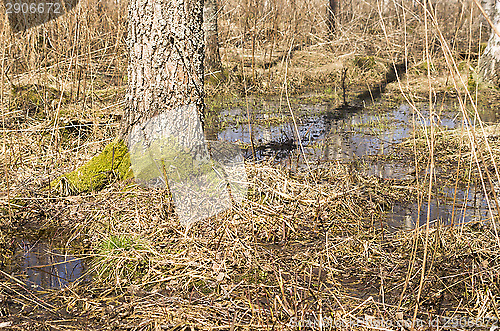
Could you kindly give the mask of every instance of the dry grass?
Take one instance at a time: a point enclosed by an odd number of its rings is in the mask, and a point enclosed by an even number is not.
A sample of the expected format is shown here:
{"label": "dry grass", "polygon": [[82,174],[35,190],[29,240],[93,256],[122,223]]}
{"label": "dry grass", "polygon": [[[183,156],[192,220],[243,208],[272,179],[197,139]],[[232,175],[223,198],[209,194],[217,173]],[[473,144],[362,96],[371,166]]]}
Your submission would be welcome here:
{"label": "dry grass", "polygon": [[[195,225],[188,232],[178,223],[170,199],[164,192],[141,188],[129,182],[117,182],[100,192],[64,198],[44,189],[49,181],[87,161],[114,137],[123,112],[126,83],[126,3],[103,2],[102,11],[90,0],[60,19],[15,35],[0,31],[2,62],[2,147],[0,151],[0,216],[2,233],[0,247],[3,263],[7,265],[18,235],[45,239],[60,238],[60,247],[68,248],[71,254],[87,258],[94,281],[74,283],[65,289],[38,293],[26,287],[18,275],[1,272],[0,322],[11,322],[14,330],[66,329],[85,330],[89,328],[147,330],[172,329],[295,329],[289,320],[350,319],[355,318],[411,321],[416,306],[418,318],[427,321],[439,316],[457,316],[484,321],[485,316],[499,318],[499,252],[495,223],[389,232],[383,217],[395,201],[424,199],[429,178],[424,176],[418,181],[387,181],[361,175],[352,166],[336,163],[319,164],[299,171],[265,162],[247,165],[250,183],[249,194],[240,206]],[[462,96],[470,86],[454,87],[450,67],[445,61],[437,26],[443,31],[455,60],[462,61],[460,76],[467,83],[474,73],[476,51],[487,36],[478,13],[469,2],[436,1],[437,25],[424,30],[422,9],[405,0],[402,7],[390,7],[386,13],[379,12],[380,1],[343,1],[341,24],[333,41],[326,38],[326,1],[240,1],[223,1],[220,19],[221,54],[229,80],[208,86],[208,93],[249,94],[278,94],[314,91],[340,103],[343,68],[348,68],[347,80],[350,96],[382,81],[392,63],[409,62],[406,78],[387,86],[393,96],[400,92],[411,102],[429,94],[428,67],[434,95]],[[437,164],[458,175],[447,179],[451,181],[473,175],[476,181],[497,161],[499,147],[494,143],[497,135],[489,133],[493,157],[481,138],[470,143],[470,134],[435,133],[409,141],[410,155],[426,168],[431,140]],[[484,154],[474,171],[468,169],[474,149]],[[430,65],[425,57],[425,33],[429,36]],[[373,325],[357,325],[354,329],[373,329]],[[14,96],[12,86],[24,88]]]}
{"label": "dry grass", "polygon": [[[87,243],[90,271],[94,274],[92,283],[76,283],[61,291],[50,291],[41,299],[11,279],[4,278],[2,292],[16,329],[22,329],[69,325],[82,331],[87,323],[103,327],[139,330],[163,327],[226,328],[265,329],[273,326],[292,330],[289,319],[315,320],[319,314],[339,320],[367,317],[395,321],[402,312],[405,320],[410,320],[422,261],[425,231],[421,229],[388,233],[382,220],[384,213],[393,202],[407,198],[411,182],[382,180],[364,177],[344,165],[325,164],[308,173],[294,173],[266,164],[248,165],[250,193],[240,206],[197,224],[187,232],[177,221],[170,202],[163,192],[147,190],[124,183],[118,183],[101,192],[85,196],[62,198],[26,192],[23,199],[28,207],[16,210],[17,227],[41,226],[52,230],[64,227],[70,240],[62,245]],[[431,265],[427,273],[418,317],[424,321],[453,313],[473,319],[496,316],[499,269],[496,236],[490,223],[460,227],[437,227],[430,231],[430,249]],[[27,309],[41,303],[54,307],[44,311]]]}

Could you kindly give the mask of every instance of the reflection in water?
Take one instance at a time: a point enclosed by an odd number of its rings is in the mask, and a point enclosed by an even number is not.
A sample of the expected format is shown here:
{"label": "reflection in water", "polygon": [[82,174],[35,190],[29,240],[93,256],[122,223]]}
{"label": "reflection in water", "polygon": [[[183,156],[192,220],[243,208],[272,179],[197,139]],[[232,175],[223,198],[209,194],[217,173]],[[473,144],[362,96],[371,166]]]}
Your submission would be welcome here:
{"label": "reflection in water", "polygon": [[[335,109],[329,102],[316,104],[297,104],[293,109],[302,143],[309,161],[339,161],[343,162],[362,161],[365,174],[387,179],[413,179],[414,169],[411,162],[389,161],[382,162],[368,156],[387,155],[393,153],[396,144],[411,136],[414,127],[429,126],[429,103],[416,104],[420,114],[416,114],[407,103],[388,110],[373,110],[353,108]],[[294,157],[303,161],[297,149],[297,134],[287,107],[280,106],[279,102],[265,101],[261,109],[252,106],[250,110],[252,121],[252,135],[256,148],[256,158],[271,157],[278,161],[285,160]],[[430,208],[431,221],[447,224],[455,224],[488,219],[487,205],[482,194],[461,189],[457,190],[457,201],[453,204],[454,189],[450,189],[446,192],[441,192],[437,200],[432,201]],[[412,228],[417,224],[425,224],[427,217],[427,206],[424,202],[420,208],[416,205],[395,205],[388,218],[389,227],[402,228]],[[462,125],[461,115],[453,105],[441,104],[435,106],[436,112],[435,123],[444,128],[453,129]],[[249,124],[233,125],[218,133],[218,139],[250,145]],[[224,111],[223,115],[246,120],[246,109],[236,108]],[[270,113],[279,115],[286,120],[274,124],[267,121]],[[490,111],[480,114],[485,121],[496,120],[496,115]],[[244,157],[251,157],[248,149]]]}
{"label": "reflection in water", "polygon": [[[487,202],[482,192],[471,189],[461,188],[457,188],[456,197],[454,188],[450,188],[444,187],[438,196],[431,201],[430,208],[430,215],[429,220],[431,224],[456,225],[471,222],[484,222],[491,218]],[[428,205],[427,201],[423,201],[420,207],[416,203],[407,205],[403,204],[395,204],[388,216],[388,225],[390,230],[401,228],[406,229],[412,229],[417,226],[423,226],[427,223]]]}
{"label": "reflection in water", "polygon": [[414,167],[410,164],[406,164],[398,162],[372,162],[366,171],[365,170],[366,175],[389,179],[397,179],[408,180],[413,178],[413,174]]}
{"label": "reflection in water", "polygon": [[82,277],[86,271],[86,267],[83,260],[70,255],[64,254],[59,250],[52,247],[47,243],[39,242],[32,244],[26,241],[22,241],[18,243],[19,250],[14,257],[14,263],[26,277],[26,285],[36,289],[61,288]]}
{"label": "reflection in water", "polygon": [[[308,158],[313,161],[319,160],[328,161],[333,160],[347,162],[363,158],[367,156],[386,155],[393,152],[393,146],[411,135],[414,121],[417,126],[424,126],[429,125],[428,121],[413,117],[412,109],[404,104],[394,109],[388,111],[372,110],[355,111],[334,109],[330,103],[324,104],[299,104],[294,111],[298,126],[297,130]],[[257,158],[271,157],[277,160],[289,158],[296,152],[297,145],[296,132],[290,115],[285,113],[289,110],[280,109],[278,103],[275,103],[276,112],[285,120],[273,125],[268,121],[272,108],[268,100],[263,106],[264,112],[260,109],[250,109],[251,117],[257,122],[251,125],[253,138],[257,151]],[[367,174],[372,175],[377,175],[384,178],[406,178],[411,169],[407,164],[395,163],[378,163],[370,161]],[[245,123],[229,127],[218,133],[218,139],[226,141],[239,142],[250,146],[250,138],[249,125]],[[450,111],[442,110],[438,124],[448,128],[454,128],[459,119],[455,118],[455,114]],[[224,111],[222,116],[229,116],[246,120],[246,111],[237,108]],[[422,105],[421,113],[424,118],[428,116],[427,105]],[[248,150],[246,156],[250,156]]]}

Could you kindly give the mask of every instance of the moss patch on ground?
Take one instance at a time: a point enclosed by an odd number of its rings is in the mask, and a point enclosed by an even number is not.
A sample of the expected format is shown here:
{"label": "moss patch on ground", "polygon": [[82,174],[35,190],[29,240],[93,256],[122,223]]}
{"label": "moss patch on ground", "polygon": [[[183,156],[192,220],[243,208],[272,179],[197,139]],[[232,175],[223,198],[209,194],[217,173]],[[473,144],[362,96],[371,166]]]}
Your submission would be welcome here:
{"label": "moss patch on ground", "polygon": [[27,84],[23,85],[13,85],[11,88],[11,99],[9,105],[9,111],[17,111],[19,110],[30,116],[36,115],[43,116],[44,115],[42,111],[46,108],[50,108],[54,101],[58,103],[60,100],[63,105],[67,102],[68,97],[65,92],[61,98],[61,91],[51,87],[35,84]]}
{"label": "moss patch on ground", "polygon": [[95,156],[89,161],[82,166],[75,170],[62,176],[51,182],[50,187],[55,189],[62,194],[72,194],[99,190],[103,188],[113,180],[118,179],[122,180],[132,178],[133,174],[130,165],[130,159],[127,147],[123,140],[116,140],[107,145],[101,153]]}

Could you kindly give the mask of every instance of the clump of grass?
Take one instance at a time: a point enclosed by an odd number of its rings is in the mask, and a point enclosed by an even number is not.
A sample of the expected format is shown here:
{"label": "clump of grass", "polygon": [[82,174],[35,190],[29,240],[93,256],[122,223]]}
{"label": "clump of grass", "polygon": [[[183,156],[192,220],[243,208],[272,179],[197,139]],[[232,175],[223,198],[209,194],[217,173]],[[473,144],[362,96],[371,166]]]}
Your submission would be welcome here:
{"label": "clump of grass", "polygon": [[21,115],[43,117],[46,115],[45,110],[52,109],[54,102],[56,106],[60,102],[64,105],[67,101],[67,95],[61,96],[61,92],[54,88],[32,84],[28,84],[26,85],[16,85],[12,87],[9,107],[9,111],[14,112],[20,112]]}
{"label": "clump of grass", "polygon": [[148,268],[148,256],[149,250],[144,240],[129,235],[119,234],[110,234],[101,241],[96,250],[97,251],[93,260],[93,269],[97,279],[103,282],[112,282],[119,286],[129,285],[142,279]]}
{"label": "clump of grass", "polygon": [[102,242],[99,247],[99,253],[97,254],[103,255],[107,255],[107,254],[116,250],[123,251],[127,251],[139,247],[137,243],[131,238],[125,235],[111,235]]}

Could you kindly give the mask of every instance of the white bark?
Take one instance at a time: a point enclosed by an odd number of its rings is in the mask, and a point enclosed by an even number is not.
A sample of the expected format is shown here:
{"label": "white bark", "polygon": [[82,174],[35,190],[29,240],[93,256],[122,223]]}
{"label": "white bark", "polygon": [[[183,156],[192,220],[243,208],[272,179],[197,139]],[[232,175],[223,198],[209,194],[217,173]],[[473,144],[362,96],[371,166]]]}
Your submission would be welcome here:
{"label": "white bark", "polygon": [[130,53],[130,59],[128,73],[129,88],[127,96],[128,100],[128,108],[126,114],[128,130],[135,124],[160,114],[186,105],[195,104],[196,108],[201,117],[203,110],[203,88],[204,74],[203,70],[204,46],[202,25],[203,17],[203,0],[130,0],[129,7],[129,24],[128,45]]}
{"label": "white bark", "polygon": [[[500,36],[497,35],[494,29],[492,29],[488,43],[480,59],[479,64],[479,70],[482,77],[484,81],[492,84],[498,86],[500,85],[499,75],[500,71]],[[500,31],[500,1],[497,0],[491,10],[492,14],[491,18],[492,18],[493,23],[497,30]]]}
{"label": "white bark", "polygon": [[494,14],[495,0],[481,0],[481,5],[485,11],[488,16],[488,17],[492,18],[493,14]]}

